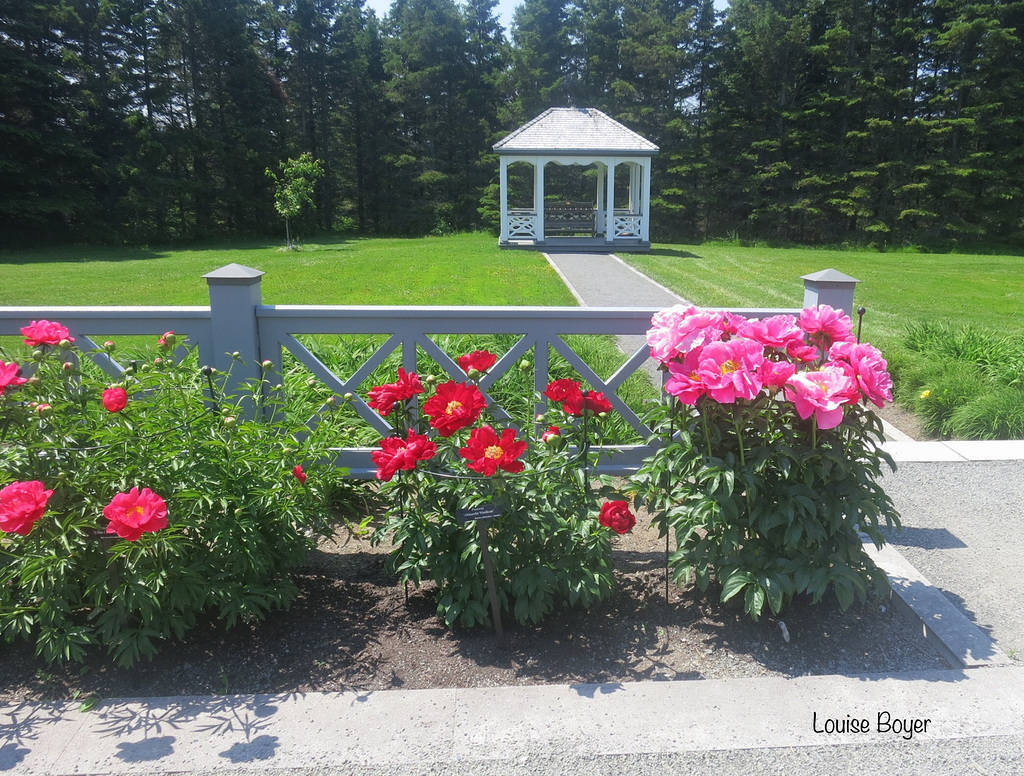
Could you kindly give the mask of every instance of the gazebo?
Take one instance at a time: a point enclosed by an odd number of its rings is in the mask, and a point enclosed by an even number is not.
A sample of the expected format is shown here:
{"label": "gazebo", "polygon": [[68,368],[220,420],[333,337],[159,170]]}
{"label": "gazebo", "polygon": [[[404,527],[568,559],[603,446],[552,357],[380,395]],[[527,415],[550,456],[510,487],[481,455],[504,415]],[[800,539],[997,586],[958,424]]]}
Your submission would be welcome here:
{"label": "gazebo", "polygon": [[[506,248],[565,248],[589,250],[649,250],[651,160],[658,150],[656,145],[596,109],[557,107],[547,110],[494,145],[500,160],[500,246]],[[593,202],[552,201],[545,197],[545,168],[548,164],[567,165],[594,165],[598,171]],[[509,165],[524,161],[533,167],[532,207],[509,207]],[[616,188],[616,169],[621,166],[628,170],[628,186]]]}

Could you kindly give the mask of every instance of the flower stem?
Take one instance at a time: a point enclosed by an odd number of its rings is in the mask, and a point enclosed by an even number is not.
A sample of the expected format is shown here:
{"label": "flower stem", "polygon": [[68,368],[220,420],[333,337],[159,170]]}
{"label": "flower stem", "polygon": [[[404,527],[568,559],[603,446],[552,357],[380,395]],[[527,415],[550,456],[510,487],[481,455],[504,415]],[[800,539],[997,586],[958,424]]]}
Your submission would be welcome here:
{"label": "flower stem", "polygon": [[734,426],[738,443],[740,462],[741,466],[745,466],[745,452],[742,431],[742,419],[737,412],[734,416]]}

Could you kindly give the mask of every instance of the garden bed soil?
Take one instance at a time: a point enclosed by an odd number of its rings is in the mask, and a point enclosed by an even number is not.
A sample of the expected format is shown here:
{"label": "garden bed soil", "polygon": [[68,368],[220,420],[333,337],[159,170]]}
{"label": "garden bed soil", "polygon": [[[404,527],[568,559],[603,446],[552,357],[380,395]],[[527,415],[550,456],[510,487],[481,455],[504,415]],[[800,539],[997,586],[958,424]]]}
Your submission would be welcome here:
{"label": "garden bed soil", "polygon": [[884,601],[852,606],[845,614],[832,599],[815,605],[799,599],[778,618],[768,617],[753,623],[743,616],[738,600],[720,605],[716,592],[671,586],[666,600],[664,539],[640,524],[632,534],[614,539],[617,588],[613,596],[587,612],[577,609],[558,610],[537,627],[505,622],[506,645],[499,644],[492,629],[447,630],[435,614],[431,584],[407,592],[385,568],[386,547],[371,547],[368,541],[342,533],[313,553],[297,577],[301,595],[289,610],[274,613],[264,622],[242,625],[225,632],[211,621],[190,632],[183,643],[166,643],[157,657],[125,670],[94,654],[85,665],[53,666],[35,657],[29,644],[0,645],[0,701],[190,695],[356,691],[566,683],[595,683],[889,672],[948,667],[920,636],[920,632]]}

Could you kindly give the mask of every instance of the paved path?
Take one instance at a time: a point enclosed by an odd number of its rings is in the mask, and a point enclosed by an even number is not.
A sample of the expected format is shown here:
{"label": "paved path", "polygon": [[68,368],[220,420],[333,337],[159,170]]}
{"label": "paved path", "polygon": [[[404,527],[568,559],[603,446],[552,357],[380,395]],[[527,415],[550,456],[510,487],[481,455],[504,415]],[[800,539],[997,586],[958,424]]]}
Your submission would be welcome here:
{"label": "paved path", "polygon": [[[959,664],[980,667],[886,675],[714,680],[624,684],[104,701],[90,713],[79,712],[77,703],[0,705],[0,774],[129,774],[200,773],[387,776],[444,775],[616,776],[794,774],[937,776],[1013,776],[1024,773],[1024,665],[1007,659],[1024,645],[1020,568],[1024,563],[1021,505],[1024,501],[1024,443],[895,443],[886,445],[902,466],[883,483],[902,513],[905,529],[880,556],[909,610]],[[638,282],[636,273],[613,257],[600,256],[601,265],[557,257],[561,272],[575,263],[582,271],[569,279],[576,293],[590,295],[588,284],[613,288],[615,297],[590,306],[666,306],[680,302],[659,287]],[[868,733],[818,733],[828,719],[868,719]],[[916,720],[917,731],[906,735],[878,729],[888,719]]]}

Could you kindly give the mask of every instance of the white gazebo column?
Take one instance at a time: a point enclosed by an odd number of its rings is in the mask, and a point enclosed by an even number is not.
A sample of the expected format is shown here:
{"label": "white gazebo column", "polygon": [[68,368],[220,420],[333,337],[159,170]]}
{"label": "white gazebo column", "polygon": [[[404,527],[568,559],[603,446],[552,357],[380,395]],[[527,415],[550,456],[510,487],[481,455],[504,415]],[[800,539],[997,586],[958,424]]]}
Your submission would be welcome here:
{"label": "white gazebo column", "polygon": [[652,161],[651,157],[646,157],[641,160],[642,171],[641,173],[642,181],[639,187],[642,192],[641,200],[640,238],[645,242],[649,242],[649,232],[651,212],[651,173]]}
{"label": "white gazebo column", "polygon": [[544,171],[547,159],[541,158],[534,159],[534,207],[536,214],[536,233],[535,237],[538,242],[544,242],[545,234],[544,192],[545,188],[544,179]]}
{"label": "white gazebo column", "polygon": [[597,180],[595,210],[595,235],[599,235],[605,233],[604,192],[606,173],[606,167],[602,162],[598,161],[595,165],[597,170]]}
{"label": "white gazebo column", "polygon": [[614,223],[615,191],[614,192],[616,160],[610,158],[607,163],[605,217],[605,242],[610,243],[614,241],[615,232]]}
{"label": "white gazebo column", "polygon": [[630,162],[630,213],[640,213],[640,166],[635,162]]}
{"label": "white gazebo column", "polygon": [[501,156],[499,166],[500,206],[500,242],[507,243],[509,238],[508,197],[508,161],[507,157]]}

